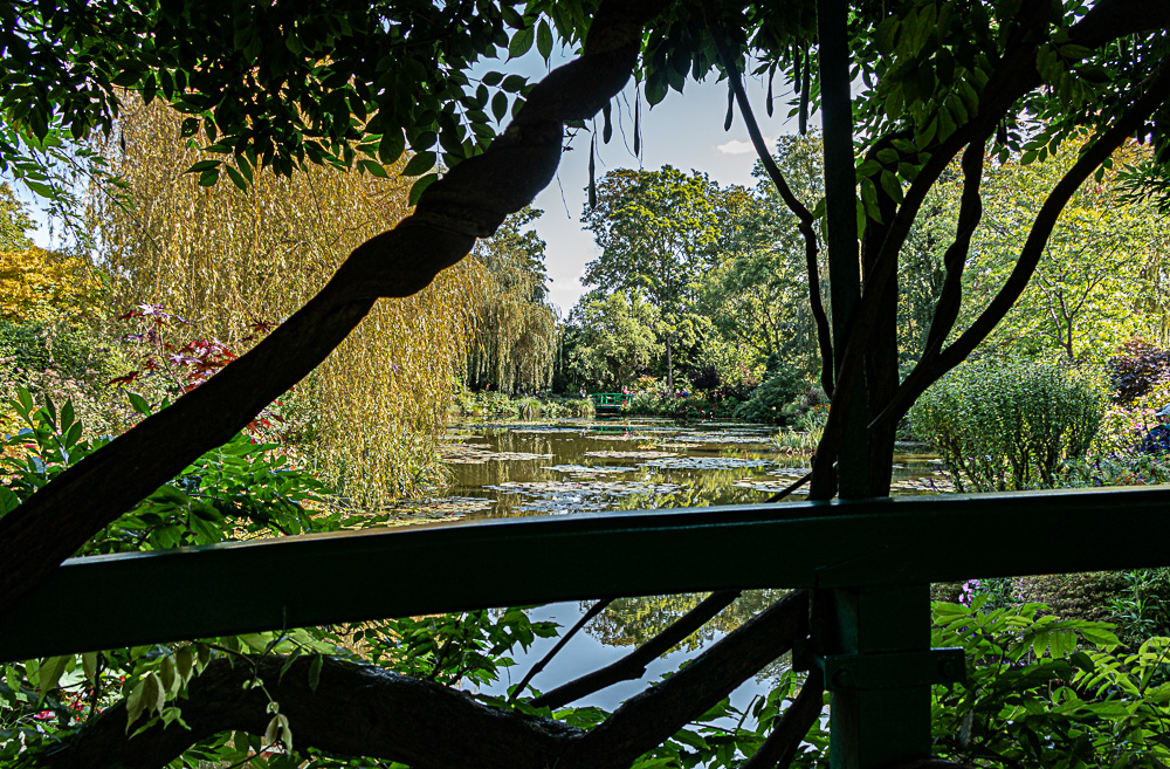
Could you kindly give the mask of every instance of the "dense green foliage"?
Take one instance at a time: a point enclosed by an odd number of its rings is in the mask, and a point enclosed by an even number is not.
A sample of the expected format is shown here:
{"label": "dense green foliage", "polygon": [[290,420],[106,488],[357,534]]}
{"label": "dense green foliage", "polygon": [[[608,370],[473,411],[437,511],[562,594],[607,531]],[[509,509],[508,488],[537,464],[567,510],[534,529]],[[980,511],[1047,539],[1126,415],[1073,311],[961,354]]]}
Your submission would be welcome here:
{"label": "dense green foliage", "polygon": [[1102,418],[1104,398],[1101,388],[1088,377],[1072,376],[1059,366],[988,359],[961,366],[926,392],[910,413],[914,431],[939,451],[959,490],[988,491],[1054,487],[1065,462],[1082,458],[1095,437]]}
{"label": "dense green foliage", "polygon": [[962,646],[969,656],[967,681],[946,690],[936,686],[935,747],[938,755],[982,767],[1013,766],[1039,769],[1112,766],[1157,767],[1170,758],[1170,750],[1162,740],[1170,693],[1166,676],[1170,639],[1155,636],[1135,648],[1120,647],[1110,625],[1083,620],[1063,620],[1043,613],[1039,603],[987,611],[979,597],[971,605],[935,604],[935,629],[932,640],[935,646]]}
{"label": "dense green foliage", "polygon": [[792,368],[781,366],[772,371],[762,384],[753,391],[750,397],[736,409],[735,417],[752,421],[780,424],[795,416],[794,409],[800,405],[798,396],[809,388],[805,379],[799,371]]}
{"label": "dense green foliage", "polygon": [[[621,19],[602,31],[600,60],[609,62],[606,33],[633,38],[630,62],[614,64],[615,83],[636,67],[641,98],[652,105],[687,82],[720,71],[734,81],[748,71],[801,83],[794,107],[802,122],[823,96],[825,126],[844,116],[844,131],[826,139],[825,156],[835,164],[824,207],[809,199],[808,210],[829,215],[831,293],[837,305],[834,355],[820,345],[835,403],[818,450],[813,497],[852,496],[884,493],[890,474],[893,426],[924,388],[962,360],[989,334],[1035,273],[1061,288],[1046,295],[1050,307],[1089,296],[1078,289],[1111,272],[1036,272],[1069,185],[1053,184],[1037,219],[1029,206],[1016,208],[1028,240],[998,272],[994,302],[964,315],[956,305],[970,250],[970,197],[984,175],[981,161],[1044,163],[1081,130],[1098,131],[1073,168],[1072,188],[1100,166],[1127,136],[1152,140],[1156,154],[1142,164],[1167,160],[1166,10],[1158,4],[1058,2],[856,3],[849,18],[817,38],[815,4],[710,2],[701,14],[685,4],[664,4],[656,18]],[[0,46],[8,66],[0,81],[0,161],[34,191],[59,201],[63,194],[45,170],[47,156],[68,165],[70,152],[52,149],[114,124],[126,87],[146,101],[169,100],[184,116],[178,131],[214,154],[189,167],[204,187],[224,176],[246,191],[266,166],[283,175],[310,163],[330,163],[381,176],[385,164],[413,151],[402,173],[418,177],[410,202],[437,179],[436,163],[451,167],[484,149],[504,118],[522,103],[525,78],[494,71],[472,78],[478,59],[522,55],[534,46],[547,62],[555,44],[578,45],[597,6],[579,2],[443,4],[340,3],[317,9],[296,3],[238,4],[230,15],[205,3],[19,2],[0,7]],[[1120,660],[1126,675],[1085,680],[1083,692],[1061,684],[1078,675],[1068,665],[1034,671],[1045,686],[1032,697],[1025,678],[989,707],[1001,717],[991,739],[1016,738],[1025,745],[993,743],[1014,761],[1061,764],[1068,748],[1107,764],[1105,732],[1148,743],[1145,725],[1161,717],[1143,658]],[[661,343],[668,389],[673,389],[675,345],[700,367],[745,365],[735,346],[695,352],[711,313],[684,313],[680,305],[704,294],[686,277],[642,283],[660,317],[636,317],[642,350],[593,357],[594,370],[623,381],[645,370]],[[931,269],[913,291],[912,335],[897,327],[898,286],[908,236],[929,190],[966,147],[962,210],[956,230],[914,256]],[[211,649],[184,646],[141,657],[124,688],[133,726],[142,714],[173,722],[181,712],[167,707]],[[639,760],[637,766],[731,766],[762,742],[763,730],[705,723],[730,712],[722,703],[704,715],[704,723]],[[37,684],[46,695],[71,665],[95,685],[101,660],[83,655],[28,664],[5,678],[19,717],[9,751],[26,737],[35,751],[47,738],[30,725]],[[549,161],[563,138],[556,118],[508,132],[526,198],[541,180],[525,164]],[[313,638],[297,634],[220,643],[225,656],[243,650],[321,652]],[[220,735],[187,756],[237,766],[263,743],[257,734],[230,745]],[[1025,615],[987,655],[1009,664],[994,681],[1033,664],[1011,645],[1021,635],[1040,638]],[[266,738],[272,765],[294,765],[289,722],[273,702]],[[112,490],[132,472],[157,484],[167,479],[143,472],[142,449],[129,448],[130,458],[101,479]],[[29,531],[48,535],[77,508],[37,508],[44,495],[24,502],[39,513]],[[1064,314],[1055,343],[1077,359],[1082,319]],[[451,184],[450,213],[486,205],[476,186]],[[6,586],[10,598],[60,560],[59,555],[12,571],[25,583]],[[1068,448],[1049,439],[1036,473],[1020,471],[1017,486],[1045,481],[1045,462]],[[847,73],[835,94],[831,76],[810,83],[814,60]],[[757,712],[763,725],[793,689],[782,684]],[[1072,651],[1067,627],[1047,638],[1052,657]],[[594,725],[601,713],[563,714],[575,725]],[[371,432],[358,446],[372,455],[384,447]],[[1042,704],[1053,717],[1033,724],[1031,706]],[[73,424],[51,451],[74,446]],[[174,473],[191,458],[181,454],[158,475]],[[300,340],[274,350],[296,361]],[[482,232],[456,214],[454,232]],[[95,534],[106,516],[62,543]],[[63,498],[79,487],[59,475]],[[848,322],[860,298],[864,322]],[[286,389],[299,375],[266,381]],[[830,51],[834,40],[851,53],[838,58]],[[5,558],[22,558],[13,537]],[[684,249],[673,255],[683,261],[700,252]],[[899,362],[916,364],[904,381]],[[861,242],[842,226],[856,222]],[[242,387],[223,400],[247,399]],[[422,632],[417,655],[429,652]],[[1075,628],[1090,643],[1092,628]]]}

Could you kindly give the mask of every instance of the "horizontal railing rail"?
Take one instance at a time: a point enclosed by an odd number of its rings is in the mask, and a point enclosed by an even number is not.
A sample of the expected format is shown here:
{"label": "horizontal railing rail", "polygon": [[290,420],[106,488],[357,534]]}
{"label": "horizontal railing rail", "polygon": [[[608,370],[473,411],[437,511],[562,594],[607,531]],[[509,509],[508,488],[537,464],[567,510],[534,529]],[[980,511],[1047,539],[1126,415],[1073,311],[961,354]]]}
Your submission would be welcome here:
{"label": "horizontal railing rail", "polygon": [[900,585],[983,577],[1170,566],[1170,488],[1137,488],[914,497],[846,502],[737,506],[512,519],[290,537],[176,550],[71,559],[0,618],[0,659],[8,660],[210,636],[447,611],[569,600],[742,588],[780,588]]}
{"label": "horizontal railing rail", "polygon": [[624,393],[594,393],[589,396],[593,401],[595,406],[622,406],[629,402],[632,396]]}

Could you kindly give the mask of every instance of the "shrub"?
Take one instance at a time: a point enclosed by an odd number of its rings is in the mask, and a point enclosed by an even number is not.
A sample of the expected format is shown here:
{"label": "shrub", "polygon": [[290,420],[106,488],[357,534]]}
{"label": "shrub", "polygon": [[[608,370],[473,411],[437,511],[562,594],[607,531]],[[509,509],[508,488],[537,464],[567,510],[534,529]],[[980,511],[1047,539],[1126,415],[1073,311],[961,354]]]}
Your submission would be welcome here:
{"label": "shrub", "polygon": [[1117,355],[1108,361],[1107,366],[1116,400],[1122,403],[1128,403],[1148,393],[1158,385],[1170,379],[1170,350],[1161,350],[1140,339],[1135,339],[1123,344]]}
{"label": "shrub", "polygon": [[1163,740],[1168,712],[1164,674],[1170,638],[1149,638],[1134,652],[1120,647],[1109,623],[1062,619],[1047,613],[1047,607],[1038,604],[988,611],[981,596],[969,605],[934,603],[933,646],[962,646],[968,660],[966,681],[934,690],[933,752],[939,757],[975,766],[1007,766],[1025,769],[1056,767],[1165,767],[1170,752]]}
{"label": "shrub", "polygon": [[794,404],[807,387],[803,377],[795,368],[778,366],[764,382],[752,392],[750,397],[736,408],[735,416],[743,420],[779,424],[786,422],[794,415],[792,409],[785,409]]}
{"label": "shrub", "polygon": [[655,392],[639,392],[630,399],[623,410],[634,415],[654,415],[663,413],[666,407],[662,396]]}
{"label": "shrub", "polygon": [[1016,361],[986,361],[964,364],[939,381],[922,396],[910,413],[914,432],[933,446],[939,453],[958,490],[990,491],[1053,487],[1067,461],[1081,459],[1090,446],[1102,420],[1105,403],[1102,387],[1088,378],[1073,376],[1057,366]]}

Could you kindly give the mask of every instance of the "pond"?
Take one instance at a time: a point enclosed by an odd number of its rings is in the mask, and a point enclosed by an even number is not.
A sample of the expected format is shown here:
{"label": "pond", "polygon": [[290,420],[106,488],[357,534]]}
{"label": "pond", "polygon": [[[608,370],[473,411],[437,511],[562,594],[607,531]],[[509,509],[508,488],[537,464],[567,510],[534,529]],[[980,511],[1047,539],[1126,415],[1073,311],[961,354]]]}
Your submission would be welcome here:
{"label": "pond", "polygon": [[[553,423],[470,424],[451,427],[440,449],[451,478],[444,494],[416,502],[402,512],[414,519],[445,520],[711,505],[760,503],[808,472],[809,455],[790,452],[777,439],[774,427],[737,423],[682,424],[663,419],[567,420]],[[616,660],[656,634],[703,599],[699,594],[618,599],[576,635],[532,684],[544,691]],[[749,591],[679,648],[650,665],[643,679],[614,685],[576,703],[612,709],[706,645],[713,642],[780,596],[783,591]],[[901,446],[896,459],[893,494],[934,493],[951,488],[934,457],[914,446]],[[556,639],[542,639],[528,653],[517,653],[512,674],[488,690],[500,695],[550,650]],[[573,625],[592,604],[571,602],[530,609],[533,619],[557,621],[564,629]],[[770,679],[779,668],[774,667],[738,689],[732,703],[744,708],[753,696],[768,691]],[[789,499],[803,499],[803,490]]]}
{"label": "pond", "polygon": [[[541,515],[709,505],[761,503],[809,471],[809,455],[786,452],[776,438],[776,428],[742,423],[703,423],[687,425],[666,420],[632,419],[533,423],[466,425],[452,428],[445,437],[440,451],[452,479],[446,494],[412,504],[407,513],[426,518],[463,518]],[[894,493],[933,493],[950,489],[933,456],[907,448],[895,457]],[[803,499],[804,488],[791,498]]]}

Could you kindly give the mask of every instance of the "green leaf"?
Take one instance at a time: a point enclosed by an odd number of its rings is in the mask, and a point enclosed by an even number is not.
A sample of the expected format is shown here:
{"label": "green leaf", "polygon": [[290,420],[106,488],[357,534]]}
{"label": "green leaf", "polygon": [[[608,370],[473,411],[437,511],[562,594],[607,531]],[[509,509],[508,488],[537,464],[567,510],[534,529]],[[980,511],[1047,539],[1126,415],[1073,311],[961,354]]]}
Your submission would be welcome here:
{"label": "green leaf", "polygon": [[201,173],[210,169],[217,168],[222,161],[209,159],[197,162],[187,169],[184,173]]}
{"label": "green leaf", "polygon": [[536,42],[538,51],[542,57],[546,62],[549,60],[553,46],[553,35],[546,19],[541,19],[537,31]]}
{"label": "green leaf", "polygon": [[524,55],[531,48],[534,41],[534,31],[532,27],[528,27],[519,30],[514,34],[508,45],[509,58],[516,58]]}
{"label": "green leaf", "polygon": [[151,411],[150,404],[140,395],[136,393],[127,391],[127,397],[133,409],[137,412],[144,415],[150,415]]}
{"label": "green leaf", "polygon": [[506,94],[502,91],[497,91],[493,97],[491,103],[491,110],[493,115],[497,121],[502,121],[507,114],[508,106],[508,100]]}
{"label": "green leaf", "polygon": [[320,677],[323,665],[323,655],[317,653],[314,657],[310,665],[308,680],[309,685],[312,692],[316,693],[320,681]]}
{"label": "green leaf", "polygon": [[358,160],[358,166],[372,175],[379,178],[387,178],[388,175],[384,167],[379,163],[366,159]]}
{"label": "green leaf", "polygon": [[438,179],[438,173],[431,173],[419,178],[412,187],[409,194],[409,205],[413,206],[417,204],[423,193],[426,189]]}
{"label": "green leaf", "polygon": [[228,165],[223,166],[223,167],[233,184],[239,189],[244,192],[248,192],[248,186],[247,182],[239,171]]}
{"label": "green leaf", "polygon": [[406,176],[418,176],[429,171],[435,167],[436,161],[436,153],[432,151],[424,151],[417,154],[410,160],[400,174]]}
{"label": "green leaf", "polygon": [[67,663],[73,659],[73,655],[64,655],[42,659],[39,669],[38,688],[43,696],[57,687],[59,679],[65,671]]}
{"label": "green leaf", "polygon": [[86,652],[81,655],[82,667],[86,680],[92,683],[96,681],[99,653],[97,652]]}
{"label": "green leaf", "polygon": [[76,444],[81,437],[83,429],[82,423],[78,422],[74,422],[68,430],[64,438],[64,444],[66,448],[70,448]]}
{"label": "green leaf", "polygon": [[381,162],[388,165],[396,162],[401,156],[405,149],[405,137],[401,129],[392,129],[384,133],[378,144],[378,157]]}
{"label": "green leaf", "polygon": [[146,706],[145,696],[146,690],[146,680],[144,679],[137,683],[126,700],[127,723],[126,728],[127,731],[136,722]]}

